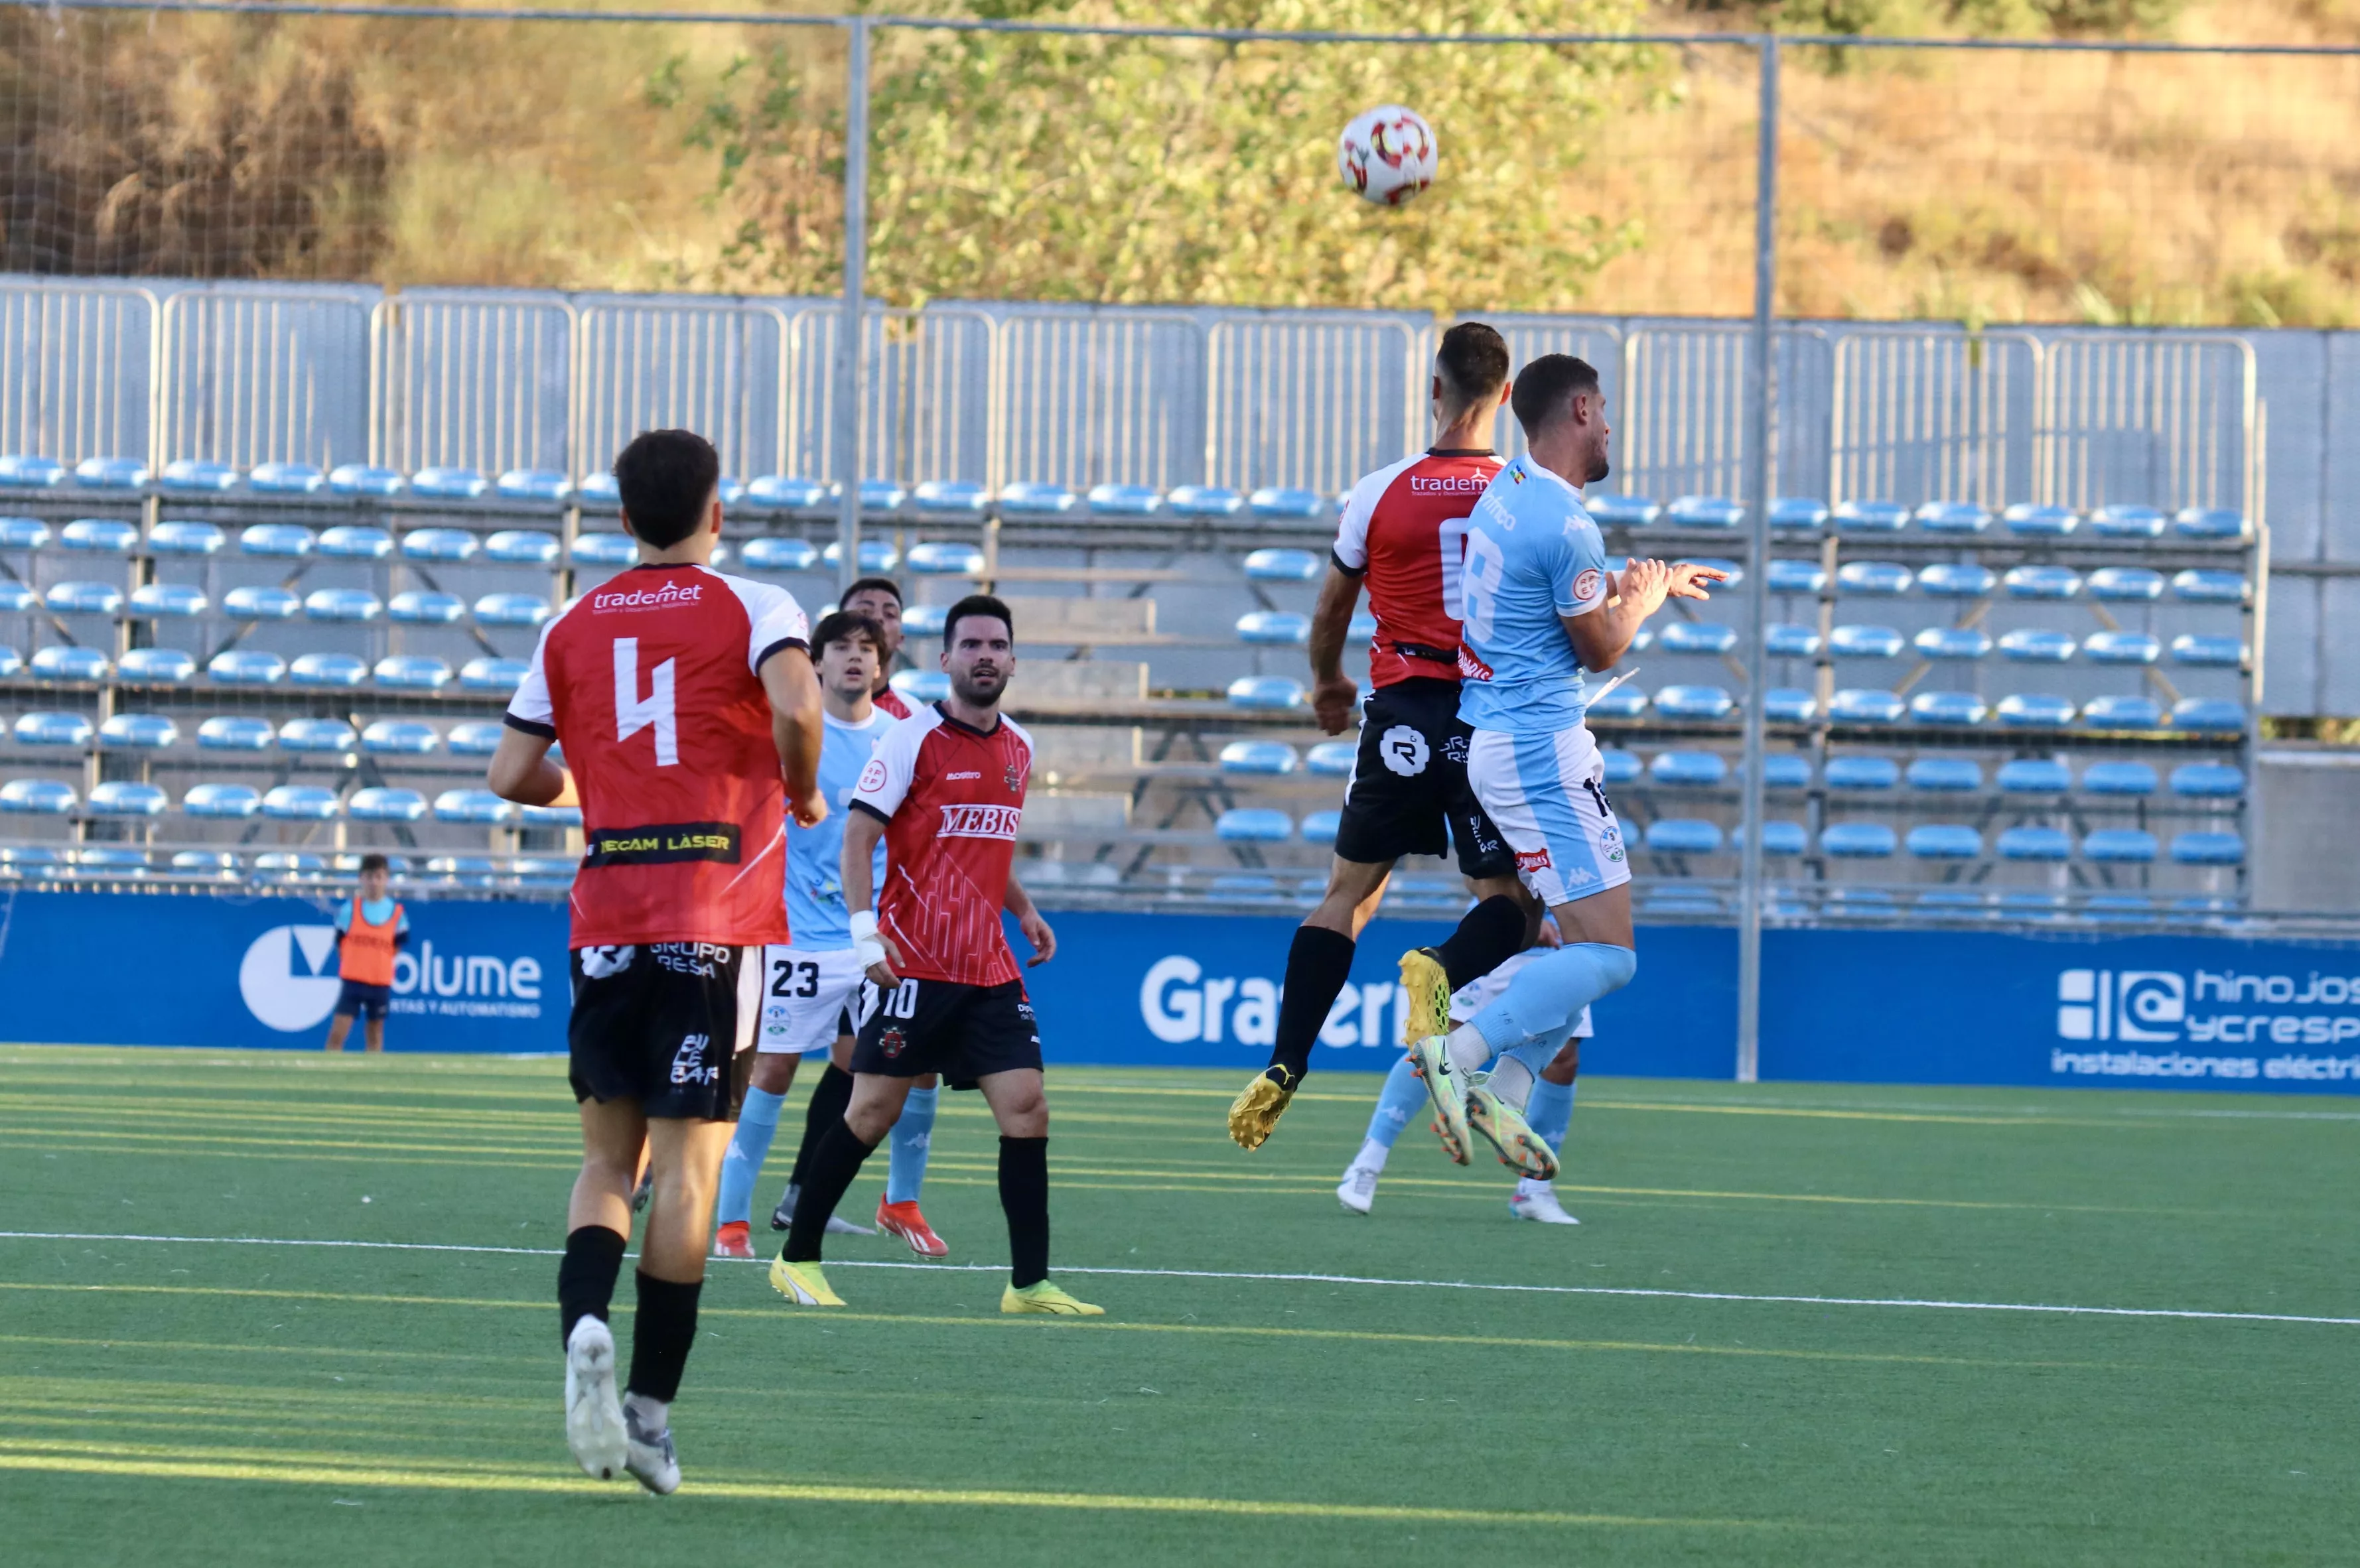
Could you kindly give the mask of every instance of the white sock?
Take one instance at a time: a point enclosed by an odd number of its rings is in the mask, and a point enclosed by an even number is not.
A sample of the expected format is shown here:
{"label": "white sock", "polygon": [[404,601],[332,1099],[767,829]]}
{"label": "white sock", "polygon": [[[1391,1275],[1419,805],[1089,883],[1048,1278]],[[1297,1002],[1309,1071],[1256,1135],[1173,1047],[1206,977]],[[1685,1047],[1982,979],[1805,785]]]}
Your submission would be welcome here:
{"label": "white sock", "polygon": [[635,1419],[638,1430],[651,1435],[661,1433],[668,1429],[669,1402],[656,1400],[647,1396],[634,1392],[627,1395],[623,1402],[627,1416]]}
{"label": "white sock", "polygon": [[1460,1025],[1446,1038],[1446,1053],[1452,1069],[1463,1075],[1480,1072],[1494,1053],[1492,1048],[1472,1023]]}
{"label": "white sock", "polygon": [[1366,1139],[1352,1163],[1352,1169],[1382,1172],[1385,1167],[1390,1154],[1390,1147],[1372,1139]]}
{"label": "white sock", "polygon": [[1551,1194],[1553,1191],[1553,1182],[1524,1177],[1518,1179],[1516,1197],[1532,1197]]}

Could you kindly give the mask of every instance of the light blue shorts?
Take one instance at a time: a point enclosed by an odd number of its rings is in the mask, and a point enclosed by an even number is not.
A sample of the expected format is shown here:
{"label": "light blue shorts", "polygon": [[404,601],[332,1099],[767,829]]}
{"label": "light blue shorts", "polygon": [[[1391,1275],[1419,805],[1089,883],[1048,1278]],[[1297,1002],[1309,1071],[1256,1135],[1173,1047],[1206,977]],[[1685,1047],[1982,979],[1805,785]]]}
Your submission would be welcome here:
{"label": "light blue shorts", "polygon": [[1583,724],[1567,730],[1526,735],[1476,728],[1470,746],[1468,775],[1478,800],[1513,851],[1521,877],[1535,896],[1552,908],[1602,893],[1631,880],[1625,847],[1612,805],[1602,788],[1603,765],[1593,737]]}

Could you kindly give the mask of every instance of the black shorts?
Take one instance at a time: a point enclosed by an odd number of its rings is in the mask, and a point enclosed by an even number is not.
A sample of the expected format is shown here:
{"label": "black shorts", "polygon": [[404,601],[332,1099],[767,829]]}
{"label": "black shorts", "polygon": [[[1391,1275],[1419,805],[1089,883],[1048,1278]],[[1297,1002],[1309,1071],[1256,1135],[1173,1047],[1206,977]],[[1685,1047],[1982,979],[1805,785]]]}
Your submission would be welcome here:
{"label": "black shorts", "polygon": [[761,1014],[762,949],[686,942],[583,948],[571,953],[573,1007],[569,1022],[570,1081],[578,1100],[633,1099],[650,1119],[733,1120]]}
{"label": "black shorts", "polygon": [[1454,841],[1459,870],[1469,877],[1503,877],[1516,875],[1515,855],[1477,801],[1466,773],[1470,728],[1458,718],[1459,685],[1452,681],[1413,678],[1372,691],[1364,703],[1359,749],[1333,848],[1337,856],[1360,864],[1386,864],[1411,855],[1442,855]]}
{"label": "black shorts", "polygon": [[1041,1070],[1043,1062],[1033,1009],[1019,979],[988,986],[907,977],[888,990],[864,981],[859,1006],[862,1020],[851,1058],[852,1072],[906,1078],[938,1073],[956,1088],[969,1086],[985,1075],[1021,1069]]}
{"label": "black shorts", "polygon": [[333,1016],[344,1017],[361,1016],[371,1021],[384,1021],[389,1007],[390,986],[359,982],[347,978],[343,980]]}

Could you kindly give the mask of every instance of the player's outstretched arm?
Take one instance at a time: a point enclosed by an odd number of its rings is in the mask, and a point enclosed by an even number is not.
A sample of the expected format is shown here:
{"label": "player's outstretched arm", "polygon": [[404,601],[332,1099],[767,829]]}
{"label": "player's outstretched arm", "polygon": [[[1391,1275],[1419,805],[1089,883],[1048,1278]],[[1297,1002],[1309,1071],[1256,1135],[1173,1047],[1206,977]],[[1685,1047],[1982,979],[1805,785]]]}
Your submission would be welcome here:
{"label": "player's outstretched arm", "polygon": [[486,771],[486,788],[505,800],[530,806],[571,805],[579,803],[570,774],[548,757],[552,738],[512,727],[506,728]]}
{"label": "player's outstretched arm", "polygon": [[1054,931],[1040,913],[1011,871],[1008,879],[1002,907],[1017,917],[1020,927],[1035,953],[1026,961],[1026,968],[1036,967],[1052,960],[1055,955],[1057,944]]}
{"label": "player's outstretched arm", "polygon": [[816,778],[824,735],[822,699],[818,681],[807,653],[799,647],[781,648],[762,663],[759,674],[772,711],[773,740],[781,758],[788,803],[797,823],[808,829],[826,818],[827,806],[817,787]]}
{"label": "player's outstretched arm", "polygon": [[1563,618],[1565,629],[1584,669],[1601,673],[1620,659],[1645,621],[1671,597],[1710,599],[1709,583],[1724,579],[1725,573],[1714,569],[1691,565],[1667,566],[1659,560],[1633,560],[1618,580],[1619,595],[1598,608]]}
{"label": "player's outstretched arm", "polygon": [[1361,578],[1330,562],[1312,615],[1308,643],[1309,658],[1314,678],[1312,699],[1317,722],[1325,734],[1340,735],[1352,725],[1352,709],[1358,701],[1358,684],[1343,672],[1340,661],[1361,585]]}

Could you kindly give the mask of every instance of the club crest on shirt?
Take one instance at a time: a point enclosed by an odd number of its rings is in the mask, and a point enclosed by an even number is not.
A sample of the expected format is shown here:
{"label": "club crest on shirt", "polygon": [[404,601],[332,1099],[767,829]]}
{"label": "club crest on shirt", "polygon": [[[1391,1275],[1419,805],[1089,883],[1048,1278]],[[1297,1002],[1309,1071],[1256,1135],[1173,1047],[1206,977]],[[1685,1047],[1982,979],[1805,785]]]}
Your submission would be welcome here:
{"label": "club crest on shirt", "polygon": [[1574,584],[1575,596],[1578,600],[1587,601],[1597,596],[1601,590],[1603,580],[1601,572],[1595,568],[1586,569],[1578,575]]}

